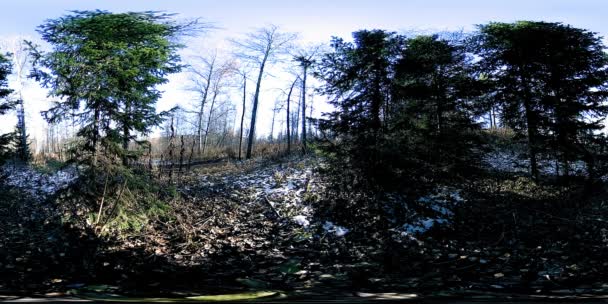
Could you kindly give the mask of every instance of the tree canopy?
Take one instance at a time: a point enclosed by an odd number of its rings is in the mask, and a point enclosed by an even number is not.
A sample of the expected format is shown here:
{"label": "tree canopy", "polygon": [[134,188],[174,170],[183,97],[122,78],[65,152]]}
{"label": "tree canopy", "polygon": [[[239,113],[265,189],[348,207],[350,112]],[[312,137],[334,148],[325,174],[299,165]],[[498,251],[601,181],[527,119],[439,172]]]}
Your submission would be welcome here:
{"label": "tree canopy", "polygon": [[601,122],[608,111],[605,101],[608,78],[608,58],[604,51],[605,47],[598,36],[594,33],[559,23],[521,21],[514,23],[492,23],[481,26],[471,45],[480,59],[478,65],[490,83],[490,92],[500,105],[504,122],[514,129],[526,132],[531,174],[537,178],[539,173],[537,157],[540,152],[552,148],[562,162],[563,171],[567,176],[569,169],[569,162],[584,158],[588,163],[592,161],[591,153],[585,146],[589,136],[595,131],[603,128]]}
{"label": "tree canopy", "polygon": [[102,146],[109,157],[120,157],[124,162],[129,154],[127,145],[139,134],[146,134],[161,123],[161,115],[157,114],[155,104],[161,95],[156,86],[167,82],[168,74],[180,71],[182,67],[177,51],[182,46],[174,40],[184,27],[171,22],[168,15],[151,12],[137,13],[111,13],[104,11],[76,11],[63,17],[51,20],[38,28],[42,38],[53,46],[53,51],[46,53],[40,52],[32,45],[35,66],[34,77],[50,90],[50,96],[59,98],[51,109],[44,113],[48,122],[58,122],[71,116],[83,125],[77,135],[84,139],[82,150],[94,165]]}
{"label": "tree canopy", "polygon": [[[8,88],[8,77],[11,73],[11,63],[4,55],[0,54],[0,115],[3,115],[15,107],[15,103],[7,98],[12,92],[12,90]],[[6,157],[10,150],[10,146],[9,145],[12,140],[14,134],[12,133],[0,135],[0,163]]]}

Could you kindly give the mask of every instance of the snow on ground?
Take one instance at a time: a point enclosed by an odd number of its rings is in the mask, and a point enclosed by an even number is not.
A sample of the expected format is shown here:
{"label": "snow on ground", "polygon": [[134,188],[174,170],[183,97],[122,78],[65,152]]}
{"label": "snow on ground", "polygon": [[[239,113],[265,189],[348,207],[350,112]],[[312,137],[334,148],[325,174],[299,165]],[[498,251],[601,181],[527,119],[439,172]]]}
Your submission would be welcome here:
{"label": "snow on ground", "polygon": [[420,219],[416,221],[412,224],[405,224],[403,227],[403,231],[407,233],[408,234],[421,234],[429,230],[436,224],[443,224],[449,222],[445,219],[437,218],[427,218],[423,219]]}
{"label": "snow on ground", "polygon": [[48,174],[40,172],[28,166],[14,166],[6,165],[0,168],[0,175],[6,179],[2,182],[7,185],[21,189],[31,195],[35,198],[44,200],[58,191],[67,187],[78,178],[77,171],[73,168],[69,168]]}
{"label": "snow on ground", "polygon": [[422,234],[430,230],[434,226],[442,224],[449,224],[454,214],[454,208],[466,201],[461,196],[461,190],[443,186],[445,187],[438,187],[434,192],[419,198],[417,201],[420,207],[428,210],[430,215],[424,216],[412,211],[413,213],[412,220],[401,227],[402,234],[412,237],[416,235]]}
{"label": "snow on ground", "polygon": [[313,218],[314,210],[312,205],[307,202],[307,197],[324,191],[325,184],[321,180],[313,171],[313,165],[305,161],[288,164],[278,164],[262,166],[248,172],[231,173],[219,175],[203,175],[199,177],[199,183],[205,187],[208,191],[217,192],[221,191],[244,203],[252,203],[266,200],[286,219],[305,229],[309,229],[313,227],[320,227],[327,233],[338,237],[342,237],[349,233],[350,229],[335,224],[331,222],[314,222]]}
{"label": "snow on ground", "polygon": [[310,222],[306,216],[302,215],[297,215],[293,217],[292,216],[293,221],[299,225],[306,228],[307,227],[310,225]]}
{"label": "snow on ground", "polygon": [[[487,164],[489,168],[502,172],[517,173],[525,173],[529,172],[530,163],[526,156],[522,156],[518,153],[514,151],[495,151],[485,155],[483,159],[484,163]],[[542,158],[538,160],[539,173],[546,175],[556,175],[556,164],[554,159]],[[570,174],[579,175],[585,174],[586,170],[585,162],[578,161],[570,164]],[[563,165],[564,164],[559,164],[561,170]]]}
{"label": "snow on ground", "polygon": [[520,173],[524,173],[528,172],[529,162],[527,159],[523,159],[516,153],[512,151],[495,151],[485,155],[483,161],[492,169],[503,172]]}
{"label": "snow on ground", "polygon": [[323,224],[323,228],[326,232],[335,234],[336,236],[341,237],[345,235],[350,231],[349,229],[342,226],[335,225],[333,222],[327,221]]}
{"label": "snow on ground", "polygon": [[246,203],[251,203],[267,199],[273,207],[284,217],[289,219],[296,224],[307,229],[311,225],[313,210],[305,201],[307,196],[316,192],[321,191],[324,186],[318,178],[316,178],[310,165],[299,162],[294,165],[279,164],[262,166],[251,171],[237,174],[213,175],[206,175],[200,176],[200,184],[206,187],[210,191],[224,191],[234,198],[240,200],[244,198]]}

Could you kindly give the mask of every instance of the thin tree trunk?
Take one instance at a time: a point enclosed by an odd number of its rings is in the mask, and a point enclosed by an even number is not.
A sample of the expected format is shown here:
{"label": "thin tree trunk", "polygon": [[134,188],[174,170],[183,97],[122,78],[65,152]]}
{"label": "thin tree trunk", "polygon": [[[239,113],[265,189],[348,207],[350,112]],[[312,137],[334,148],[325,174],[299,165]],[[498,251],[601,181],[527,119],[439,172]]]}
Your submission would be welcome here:
{"label": "thin tree trunk", "polygon": [[[313,130],[313,125],[312,121],[309,121],[309,123],[307,131],[310,135],[314,137]],[[310,119],[313,115],[313,100],[311,99],[309,106],[309,117]]]}
{"label": "thin tree trunk", "polygon": [[256,122],[257,110],[259,99],[260,88],[264,70],[265,64],[269,54],[267,51],[260,66],[256,87],[254,98],[250,128],[247,148],[246,159],[250,159],[252,155],[253,142],[255,138],[255,126]]}
{"label": "thin tree trunk", "polygon": [[151,142],[147,142],[149,143],[148,148],[148,168],[150,175],[151,177],[152,175],[153,168],[152,157],[152,144]]}
{"label": "thin tree trunk", "polygon": [[243,74],[243,103],[241,119],[240,126],[239,144],[239,148],[238,159],[241,160],[242,158],[241,153],[242,155],[242,148],[243,134],[244,120],[246,108],[246,83],[247,79],[246,78],[246,74]]}
{"label": "thin tree trunk", "polygon": [[18,120],[20,135],[19,149],[20,151],[20,161],[27,161],[29,157],[28,152],[27,134],[26,130],[25,117],[24,100],[23,102],[22,91],[19,92],[20,100],[19,98]]}
{"label": "thin tree trunk", "polygon": [[128,101],[125,106],[125,114],[127,117],[125,118],[125,122],[123,122],[123,141],[122,145],[123,151],[122,150],[123,155],[122,160],[123,166],[127,166],[128,164],[128,159],[127,154],[129,142],[130,132],[127,123],[130,119],[129,115],[130,111],[130,105]]}
{"label": "thin tree trunk", "polygon": [[[536,141],[536,131],[537,127],[536,122],[536,118],[534,117],[529,90],[527,79],[522,71],[521,79],[524,90],[524,96],[523,100],[527,127],[528,143],[528,150],[530,161],[530,165],[531,175],[537,182],[539,178],[538,166],[537,162]],[[521,68],[520,66],[520,70],[524,70]]]}
{"label": "thin tree trunk", "polygon": [[208,139],[209,131],[210,126],[212,118],[214,106],[218,93],[217,88],[216,88],[211,102],[209,115],[206,128],[205,131],[205,136],[203,144],[201,157],[204,157],[204,154]]}
{"label": "thin tree trunk", "polygon": [[99,124],[100,114],[99,109],[95,109],[94,112],[94,124],[93,129],[94,127],[93,142],[93,149],[92,154],[93,152],[92,159],[92,166],[95,167],[97,166],[98,158],[98,146],[99,128]]}
{"label": "thin tree trunk", "polygon": [[[297,77],[292,84],[288,93],[287,99],[286,102],[287,106],[286,107],[286,114],[287,122],[286,120],[287,128],[287,153],[289,154],[291,151],[291,146],[290,125],[290,101],[293,90],[294,87],[298,79]],[[296,128],[297,130],[297,125]]]}
{"label": "thin tree trunk", "polygon": [[277,108],[273,109],[273,113],[271,125],[270,136],[270,141],[273,142],[274,138],[273,139],[274,129],[276,114],[276,109]]}
{"label": "thin tree trunk", "polygon": [[188,160],[188,171],[192,170],[191,169],[192,161],[193,159],[194,149],[196,142],[196,138],[192,137],[192,141],[190,149],[190,152]]}
{"label": "thin tree trunk", "polygon": [[202,151],[202,129],[204,109],[205,104],[207,99],[211,81],[212,73],[213,75],[215,61],[212,61],[212,62],[209,68],[209,72],[207,78],[207,82],[203,93],[203,97],[201,103],[198,115],[198,124],[197,128],[198,142],[198,152],[199,156],[201,155]]}
{"label": "thin tree trunk", "polygon": [[173,173],[174,161],[173,153],[174,145],[175,133],[174,122],[174,118],[172,115],[170,128],[171,130],[171,135],[169,140],[168,155],[169,160],[170,164],[169,169],[169,181],[172,182]]}
{"label": "thin tree trunk", "polygon": [[179,168],[179,174],[181,177],[183,167],[185,151],[185,148],[184,135],[181,135],[180,138],[180,149]]}
{"label": "thin tree trunk", "polygon": [[306,86],[307,72],[308,64],[307,61],[304,65],[303,71],[302,88],[302,140],[303,150],[305,153],[307,149],[306,142],[306,91]]}
{"label": "thin tree trunk", "polygon": [[295,141],[297,141],[299,137],[298,138],[298,133],[299,127],[298,129],[299,124],[299,120],[301,107],[300,108],[301,103],[299,101],[298,103],[297,110],[295,116],[295,124],[296,128],[292,128],[292,137],[293,137]]}

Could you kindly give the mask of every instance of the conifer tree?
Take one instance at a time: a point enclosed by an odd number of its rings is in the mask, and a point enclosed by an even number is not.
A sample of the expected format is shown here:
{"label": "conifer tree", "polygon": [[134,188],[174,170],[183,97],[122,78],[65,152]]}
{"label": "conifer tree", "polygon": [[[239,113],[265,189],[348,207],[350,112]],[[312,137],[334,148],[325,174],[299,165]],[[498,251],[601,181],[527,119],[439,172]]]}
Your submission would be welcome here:
{"label": "conifer tree", "polygon": [[81,158],[95,167],[101,152],[110,162],[120,158],[124,164],[132,154],[128,146],[139,134],[145,135],[162,122],[162,115],[156,113],[155,105],[161,94],[157,86],[167,82],[167,76],[182,69],[177,51],[181,47],[174,39],[185,27],[170,21],[171,15],[149,12],[116,14],[104,11],[77,11],[63,17],[49,21],[38,28],[44,40],[52,45],[52,52],[43,53],[30,43],[35,65],[33,76],[50,90],[50,95],[59,99],[52,108],[44,113],[46,119],[53,124],[71,116],[84,125],[76,134],[83,139]]}
{"label": "conifer tree", "polygon": [[562,163],[562,171],[567,175],[570,167],[569,163],[576,160],[585,160],[592,170],[593,155],[585,145],[590,135],[603,128],[601,121],[608,111],[605,101],[607,94],[606,85],[608,81],[608,61],[601,39],[594,33],[559,23],[521,21],[513,23],[495,23],[479,26],[479,32],[472,41],[472,45],[480,59],[478,66],[492,85],[490,94],[498,100],[504,114],[503,120],[510,126],[527,136],[530,165],[530,173],[535,179],[539,178],[538,158],[541,151],[555,150]]}
{"label": "conifer tree", "polygon": [[[5,114],[11,110],[15,107],[15,102],[8,99],[9,95],[13,92],[8,87],[8,77],[11,72],[11,63],[4,55],[0,54],[0,116]],[[11,147],[11,143],[14,139],[15,135],[14,133],[9,133],[0,135],[0,163],[9,156],[12,150]]]}

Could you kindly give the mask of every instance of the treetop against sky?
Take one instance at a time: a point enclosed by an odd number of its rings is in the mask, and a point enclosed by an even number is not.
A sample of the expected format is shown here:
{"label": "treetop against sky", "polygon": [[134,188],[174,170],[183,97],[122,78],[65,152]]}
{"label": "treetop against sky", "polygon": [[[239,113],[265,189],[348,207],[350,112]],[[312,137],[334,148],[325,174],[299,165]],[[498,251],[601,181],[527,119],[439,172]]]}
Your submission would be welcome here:
{"label": "treetop against sky", "polygon": [[[472,31],[475,25],[495,21],[510,22],[518,20],[539,20],[551,22],[562,22],[596,32],[603,36],[608,32],[608,22],[604,15],[608,8],[608,2],[600,0],[582,0],[578,1],[554,0],[528,1],[524,0],[496,1],[467,0],[463,1],[435,0],[418,0],[408,1],[390,0],[380,1],[346,0],[324,1],[320,0],[298,1],[244,1],[230,0],[120,1],[116,0],[98,1],[61,0],[53,1],[22,0],[6,2],[0,12],[0,40],[8,40],[23,36],[36,41],[40,39],[35,29],[47,20],[60,17],[74,10],[107,10],[113,12],[140,11],[163,11],[177,14],[176,18],[199,18],[214,25],[216,29],[195,38],[189,38],[186,42],[187,46],[183,51],[185,62],[192,55],[198,55],[218,47],[226,55],[230,55],[230,43],[224,42],[226,38],[242,38],[244,33],[269,24],[279,25],[283,31],[299,33],[300,43],[328,43],[333,35],[349,39],[355,30],[378,28],[407,33],[459,30]],[[50,105],[45,96],[46,92],[35,83],[25,85],[24,96],[27,107],[27,120],[33,137],[42,137],[44,124],[39,112],[47,109]],[[182,73],[170,77],[169,83],[160,87],[164,94],[158,105],[158,110],[166,110],[177,104],[188,107],[196,96],[186,90],[188,76]],[[282,77],[276,77],[265,82],[260,102],[260,117],[270,117],[278,87],[284,87]],[[262,119],[256,129],[262,134],[270,129],[270,119]],[[15,122],[9,119],[0,125],[0,132],[11,130]]]}

